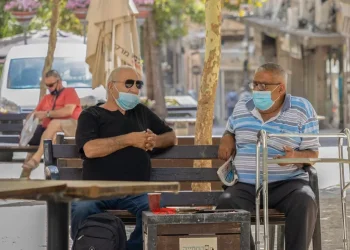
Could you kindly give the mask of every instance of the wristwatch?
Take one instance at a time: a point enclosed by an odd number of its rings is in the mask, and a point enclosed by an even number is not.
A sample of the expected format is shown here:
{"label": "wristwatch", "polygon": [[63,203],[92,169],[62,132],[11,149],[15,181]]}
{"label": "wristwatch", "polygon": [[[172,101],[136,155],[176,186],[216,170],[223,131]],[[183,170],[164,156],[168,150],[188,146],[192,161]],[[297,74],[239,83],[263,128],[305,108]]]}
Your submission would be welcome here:
{"label": "wristwatch", "polygon": [[48,118],[50,118],[50,111],[47,111],[46,116]]}

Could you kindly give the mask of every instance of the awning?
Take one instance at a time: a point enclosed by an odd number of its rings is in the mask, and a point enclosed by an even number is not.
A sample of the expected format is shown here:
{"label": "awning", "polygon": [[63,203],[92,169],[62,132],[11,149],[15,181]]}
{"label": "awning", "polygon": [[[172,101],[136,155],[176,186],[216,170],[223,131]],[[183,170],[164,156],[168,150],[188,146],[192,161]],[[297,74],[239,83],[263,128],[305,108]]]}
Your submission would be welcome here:
{"label": "awning", "polygon": [[341,34],[334,32],[314,32],[304,29],[288,29],[285,23],[278,22],[268,19],[261,18],[255,17],[244,17],[244,23],[262,32],[271,37],[276,38],[288,34],[290,39],[297,44],[302,45],[308,49],[314,48],[318,46],[339,46],[344,44],[345,38]]}

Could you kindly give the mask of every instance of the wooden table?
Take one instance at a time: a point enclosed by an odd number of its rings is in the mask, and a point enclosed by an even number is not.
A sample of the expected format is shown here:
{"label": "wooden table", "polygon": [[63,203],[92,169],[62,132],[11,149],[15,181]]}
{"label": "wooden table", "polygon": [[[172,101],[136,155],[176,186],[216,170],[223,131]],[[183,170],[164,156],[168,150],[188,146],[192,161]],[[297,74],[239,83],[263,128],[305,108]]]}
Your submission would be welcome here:
{"label": "wooden table", "polygon": [[69,223],[70,201],[75,200],[104,199],[129,195],[135,195],[150,192],[173,192],[177,193],[179,190],[179,182],[130,182],[108,181],[66,181],[44,180],[30,180],[6,179],[0,181],[0,199],[19,199],[44,200],[47,202],[48,232],[48,237],[47,250],[67,250],[69,247]]}

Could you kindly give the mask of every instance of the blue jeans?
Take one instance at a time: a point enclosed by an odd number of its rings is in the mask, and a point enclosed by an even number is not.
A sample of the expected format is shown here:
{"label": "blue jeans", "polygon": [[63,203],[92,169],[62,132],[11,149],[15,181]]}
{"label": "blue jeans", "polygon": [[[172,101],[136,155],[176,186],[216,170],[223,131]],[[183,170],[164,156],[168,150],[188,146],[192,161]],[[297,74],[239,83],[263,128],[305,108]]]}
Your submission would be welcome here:
{"label": "blue jeans", "polygon": [[147,194],[143,194],[136,196],[128,196],[121,198],[117,198],[109,200],[105,200],[85,201],[72,202],[71,209],[71,235],[72,239],[74,239],[79,227],[86,218],[91,215],[101,213],[107,210],[127,210],[131,213],[136,216],[136,225],[135,229],[131,234],[129,239],[127,243],[127,250],[143,250],[142,219],[142,212],[149,210],[148,199]]}

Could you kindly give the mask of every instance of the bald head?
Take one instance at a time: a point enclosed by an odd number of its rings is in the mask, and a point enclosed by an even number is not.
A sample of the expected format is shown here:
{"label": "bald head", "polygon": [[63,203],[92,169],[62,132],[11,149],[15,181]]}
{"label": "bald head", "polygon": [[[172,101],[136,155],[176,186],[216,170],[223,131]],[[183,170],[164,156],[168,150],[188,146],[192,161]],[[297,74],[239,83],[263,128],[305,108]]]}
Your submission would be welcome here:
{"label": "bald head", "polygon": [[131,80],[133,82],[137,82],[135,81],[141,80],[141,78],[137,71],[133,68],[129,66],[124,65],[117,68],[112,71],[108,78],[108,99],[112,99],[118,98],[119,94],[119,92],[124,92],[138,95],[140,93],[140,89],[137,88],[136,84],[135,84],[131,87],[126,87],[126,82]]}
{"label": "bald head", "polygon": [[133,79],[137,80],[140,79],[140,76],[136,70],[132,67],[125,65],[119,67],[114,69],[110,74],[108,78],[108,83],[118,81],[120,81],[127,76],[129,76],[129,79]]}

